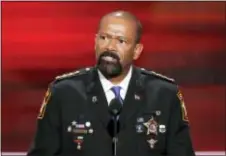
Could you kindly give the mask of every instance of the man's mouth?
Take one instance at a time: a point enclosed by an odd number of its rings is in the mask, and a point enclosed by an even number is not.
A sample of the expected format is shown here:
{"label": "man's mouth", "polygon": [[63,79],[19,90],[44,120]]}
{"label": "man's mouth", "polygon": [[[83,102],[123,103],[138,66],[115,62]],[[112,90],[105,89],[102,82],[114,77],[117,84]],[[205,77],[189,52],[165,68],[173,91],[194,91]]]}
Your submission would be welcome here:
{"label": "man's mouth", "polygon": [[116,63],[118,61],[116,59],[110,56],[105,56],[103,57],[102,58],[102,59],[109,62],[113,62]]}

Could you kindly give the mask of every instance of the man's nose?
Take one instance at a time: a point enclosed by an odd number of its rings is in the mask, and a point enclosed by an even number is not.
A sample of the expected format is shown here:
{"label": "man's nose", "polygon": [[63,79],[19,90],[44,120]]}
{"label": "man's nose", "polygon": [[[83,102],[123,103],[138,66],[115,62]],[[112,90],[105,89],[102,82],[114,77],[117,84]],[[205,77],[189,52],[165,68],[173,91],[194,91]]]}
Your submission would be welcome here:
{"label": "man's nose", "polygon": [[116,41],[113,39],[111,39],[106,47],[106,50],[112,51],[116,51]]}

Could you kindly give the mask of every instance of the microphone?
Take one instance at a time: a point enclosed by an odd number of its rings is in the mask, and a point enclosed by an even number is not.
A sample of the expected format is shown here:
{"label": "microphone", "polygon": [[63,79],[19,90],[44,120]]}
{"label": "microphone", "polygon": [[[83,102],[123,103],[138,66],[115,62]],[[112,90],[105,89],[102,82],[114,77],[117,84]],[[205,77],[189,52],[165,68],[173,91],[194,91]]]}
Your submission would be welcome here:
{"label": "microphone", "polygon": [[120,114],[122,106],[121,102],[117,99],[115,97],[110,103],[109,107],[109,111],[111,115],[115,118],[116,117]]}
{"label": "microphone", "polygon": [[122,108],[122,104],[119,100],[115,98],[116,99],[113,99],[110,103],[109,108],[109,112],[111,115],[113,119],[113,141],[112,139],[113,143],[113,147],[114,151],[113,152],[113,156],[116,156],[117,152],[117,145],[118,139],[116,135],[117,135],[118,126],[117,122],[118,124],[118,116],[120,113]]}

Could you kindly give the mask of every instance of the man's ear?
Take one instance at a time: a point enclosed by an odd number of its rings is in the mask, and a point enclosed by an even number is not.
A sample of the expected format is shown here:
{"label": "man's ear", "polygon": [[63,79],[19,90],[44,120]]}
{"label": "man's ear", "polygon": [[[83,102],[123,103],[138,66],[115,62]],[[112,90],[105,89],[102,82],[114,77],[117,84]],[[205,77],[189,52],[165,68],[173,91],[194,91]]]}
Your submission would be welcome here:
{"label": "man's ear", "polygon": [[137,46],[135,47],[133,59],[136,60],[139,58],[143,50],[143,44],[140,43],[135,45]]}

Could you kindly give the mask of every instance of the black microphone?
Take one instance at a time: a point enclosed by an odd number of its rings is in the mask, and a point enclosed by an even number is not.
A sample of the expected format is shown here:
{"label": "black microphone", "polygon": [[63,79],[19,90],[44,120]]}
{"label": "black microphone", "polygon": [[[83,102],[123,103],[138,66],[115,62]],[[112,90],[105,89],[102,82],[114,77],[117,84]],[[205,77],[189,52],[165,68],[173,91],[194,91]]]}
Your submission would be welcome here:
{"label": "black microphone", "polygon": [[114,98],[110,103],[109,107],[109,111],[111,115],[115,118],[116,117],[120,114],[122,106],[122,104],[118,99]]}
{"label": "black microphone", "polygon": [[117,122],[118,124],[118,116],[120,113],[122,108],[122,104],[119,100],[115,98],[116,99],[113,99],[110,103],[109,108],[109,112],[111,115],[113,119],[113,147],[114,151],[113,152],[113,156],[116,156],[117,150],[117,145],[118,139],[116,135],[117,135],[118,126]]}

